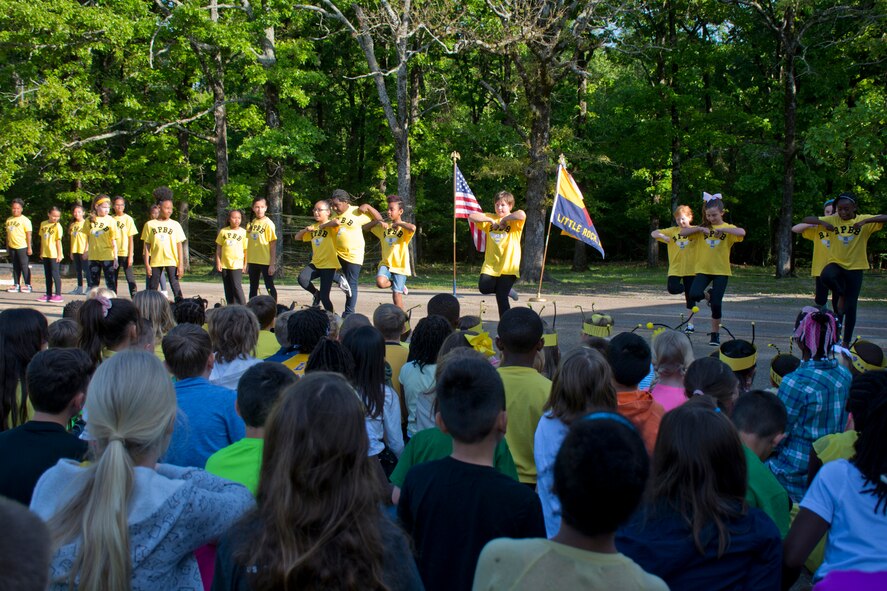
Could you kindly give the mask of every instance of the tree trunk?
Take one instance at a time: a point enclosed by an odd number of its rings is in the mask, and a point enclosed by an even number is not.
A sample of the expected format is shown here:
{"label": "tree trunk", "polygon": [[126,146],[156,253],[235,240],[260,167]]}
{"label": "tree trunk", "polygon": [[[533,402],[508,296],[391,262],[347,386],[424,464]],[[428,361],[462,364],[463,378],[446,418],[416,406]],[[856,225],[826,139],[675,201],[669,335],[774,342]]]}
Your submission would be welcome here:
{"label": "tree trunk", "polygon": [[[587,119],[587,76],[579,75],[578,80],[577,99],[579,111],[575,133],[577,139],[581,140],[584,136],[585,129],[584,129]],[[588,266],[587,245],[580,240],[575,240],[574,250],[571,271],[576,272],[583,272],[588,270]],[[577,60],[577,65],[580,70],[584,71],[587,66],[587,59],[583,51],[578,51]]]}
{"label": "tree trunk", "polygon": [[[526,173],[527,182],[525,210],[527,217],[524,229],[524,238],[521,277],[526,282],[538,282],[542,268],[545,232],[545,201],[549,170],[548,150],[550,138],[550,87],[544,83],[532,94],[528,93],[528,98],[532,97],[531,107],[532,119],[530,134],[529,163]],[[544,66],[540,66],[541,72]]]}
{"label": "tree trunk", "polygon": [[678,68],[678,61],[675,55],[677,51],[677,40],[675,8],[672,1],[667,4],[668,16],[668,43],[671,51],[669,56],[670,64],[670,72],[668,83],[671,90],[669,104],[671,123],[671,209],[672,214],[680,204],[681,200],[682,180],[681,133],[679,112],[677,105],[676,92]]}
{"label": "tree trunk", "polygon": [[[659,242],[651,236],[648,237],[647,260],[647,267],[652,268],[657,268],[659,261]],[[649,222],[649,229],[651,233],[654,231],[659,229],[660,225],[659,218],[654,212],[650,217]]]}
{"label": "tree trunk", "polygon": [[[183,243],[183,262],[185,271],[190,273],[190,238],[190,208],[187,198],[179,199],[178,210],[179,223],[187,240]],[[177,138],[180,150],[186,162],[189,162],[190,144],[188,133],[179,130]],[[186,172],[184,178],[181,179],[186,186],[190,180],[189,166],[185,168]]]}
{"label": "tree trunk", "polygon": [[[279,237],[277,245],[275,263],[278,268],[278,275],[282,270],[284,238],[282,218],[284,183],[284,162],[278,158],[268,157],[265,163],[267,177],[265,194],[268,206],[268,214],[277,229]],[[279,108],[279,85],[270,74],[264,85],[264,96],[265,122],[268,129],[277,130],[281,127]],[[263,52],[259,61],[267,69],[273,69],[276,64],[275,31],[274,27],[268,27],[264,29],[261,41]]]}
{"label": "tree trunk", "polygon": [[784,45],[782,80],[784,89],[784,133],[783,152],[784,168],[781,206],[776,231],[776,278],[790,277],[792,270],[792,233],[793,195],[795,178],[795,163],[797,150],[796,137],[797,84],[795,68],[797,41],[794,34],[794,11],[790,8],[786,10],[783,33]]}

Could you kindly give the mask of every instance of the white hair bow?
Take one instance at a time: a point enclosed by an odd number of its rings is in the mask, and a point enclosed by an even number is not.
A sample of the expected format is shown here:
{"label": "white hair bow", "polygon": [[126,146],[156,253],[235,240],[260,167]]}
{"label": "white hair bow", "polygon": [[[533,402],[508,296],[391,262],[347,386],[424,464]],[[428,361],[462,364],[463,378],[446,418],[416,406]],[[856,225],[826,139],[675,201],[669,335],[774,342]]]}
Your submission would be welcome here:
{"label": "white hair bow", "polygon": [[722,195],[719,193],[714,194],[710,194],[706,192],[703,192],[703,199],[704,203],[706,203],[710,201],[718,199],[722,199]]}

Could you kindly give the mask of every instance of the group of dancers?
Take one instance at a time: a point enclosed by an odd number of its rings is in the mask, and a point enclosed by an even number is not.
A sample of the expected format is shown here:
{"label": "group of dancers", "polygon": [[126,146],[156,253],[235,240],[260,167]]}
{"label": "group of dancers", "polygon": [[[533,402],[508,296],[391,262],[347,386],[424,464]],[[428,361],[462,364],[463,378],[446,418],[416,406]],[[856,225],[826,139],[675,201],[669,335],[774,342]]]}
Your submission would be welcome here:
{"label": "group of dancers", "polygon": [[[814,303],[823,308],[829,304],[828,293],[832,293],[831,304],[842,331],[841,345],[850,348],[857,315],[857,306],[863,280],[863,271],[869,268],[867,245],[869,237],[887,222],[887,215],[859,214],[856,198],[851,193],[842,193],[836,198],[825,201],[823,217],[807,216],[791,230],[814,242],[811,274],[815,279]],[[711,307],[711,329],[709,342],[710,346],[720,346],[720,327],[723,299],[731,272],[730,255],[733,244],[743,241],[745,229],[723,222],[724,202],[720,194],[703,193],[704,222],[698,226],[692,226],[693,213],[690,207],[682,205],[674,210],[675,227],[652,231],[653,238],[667,244],[669,264],[667,289],[670,294],[684,294],[687,309],[691,310],[704,298]],[[686,323],[685,332],[694,332],[693,323]]]}

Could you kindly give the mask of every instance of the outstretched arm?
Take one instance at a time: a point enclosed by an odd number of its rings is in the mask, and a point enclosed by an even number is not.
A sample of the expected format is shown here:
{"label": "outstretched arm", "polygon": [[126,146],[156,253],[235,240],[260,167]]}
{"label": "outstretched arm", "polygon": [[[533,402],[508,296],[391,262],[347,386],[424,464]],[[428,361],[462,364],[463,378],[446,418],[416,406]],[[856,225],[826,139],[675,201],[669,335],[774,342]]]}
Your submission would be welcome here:
{"label": "outstretched arm", "polygon": [[468,218],[470,222],[479,223],[495,223],[495,220],[482,213],[471,213]]}
{"label": "outstretched arm", "polygon": [[375,208],[368,204],[364,204],[358,207],[358,211],[362,213],[370,215],[376,222],[382,222],[383,220],[382,216]]}
{"label": "outstretched arm", "polygon": [[873,216],[861,221],[854,224],[854,227],[858,228],[865,224],[872,223],[887,223],[887,215],[877,215]]}
{"label": "outstretched arm", "polygon": [[792,227],[792,233],[802,233],[808,229],[815,227],[816,225],[802,222],[797,224]]}
{"label": "outstretched arm", "polygon": [[510,221],[524,221],[526,218],[526,213],[522,210],[517,210],[512,212],[508,215],[500,219],[499,222],[502,223]]}
{"label": "outstretched arm", "polygon": [[660,231],[659,230],[655,230],[650,233],[652,238],[666,243],[670,243],[671,239]]}

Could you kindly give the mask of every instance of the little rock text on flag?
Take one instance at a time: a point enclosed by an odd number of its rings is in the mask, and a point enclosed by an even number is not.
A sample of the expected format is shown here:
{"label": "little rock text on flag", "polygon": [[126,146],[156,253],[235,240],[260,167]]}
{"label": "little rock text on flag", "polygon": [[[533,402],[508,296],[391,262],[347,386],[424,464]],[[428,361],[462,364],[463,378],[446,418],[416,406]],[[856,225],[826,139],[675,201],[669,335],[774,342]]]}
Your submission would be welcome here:
{"label": "little rock text on flag", "polygon": [[563,166],[559,166],[555,200],[552,209],[550,222],[555,226],[561,229],[562,233],[587,244],[598,250],[603,257],[604,251],[597,232],[590,216],[585,206],[582,194],[572,177]]}

